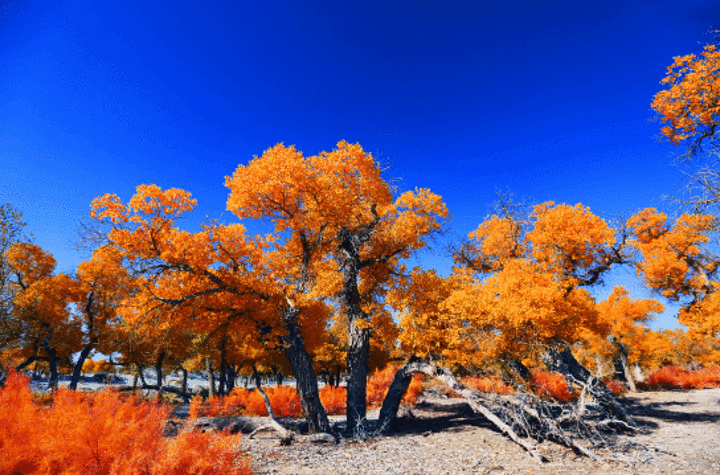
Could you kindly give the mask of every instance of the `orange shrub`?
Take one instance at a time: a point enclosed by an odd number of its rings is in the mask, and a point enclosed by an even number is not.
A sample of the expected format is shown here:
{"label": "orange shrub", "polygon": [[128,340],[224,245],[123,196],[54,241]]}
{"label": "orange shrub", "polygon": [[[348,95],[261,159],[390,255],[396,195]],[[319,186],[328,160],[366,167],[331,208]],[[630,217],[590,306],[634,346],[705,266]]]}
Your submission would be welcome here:
{"label": "orange shrub", "polygon": [[485,376],[486,377],[464,377],[461,381],[465,386],[471,389],[490,393],[505,394],[513,394],[514,392],[513,388],[509,386],[500,378],[493,376],[489,377]]}
{"label": "orange shrub", "polygon": [[566,380],[561,374],[554,372],[548,372],[536,368],[532,370],[532,383],[534,392],[540,396],[553,398],[563,402],[568,402],[578,400],[578,394],[574,392],[569,391]]}
{"label": "orange shrub", "polygon": [[627,387],[622,381],[614,380],[608,380],[604,382],[608,389],[616,396],[621,396],[627,392]]}
{"label": "orange shrub", "polygon": [[[183,435],[175,439],[165,439],[161,433],[171,409],[167,406],[141,400],[134,397],[121,397],[118,392],[110,390],[87,394],[61,389],[56,392],[52,405],[46,408],[35,406],[26,378],[12,372],[4,388],[0,388],[0,421],[0,473],[35,473],[65,475],[91,473],[95,475],[152,475],[190,473],[206,475],[213,474],[249,474],[249,468],[245,462],[236,462],[233,447],[238,444],[236,436],[207,433]],[[225,461],[227,465],[218,464],[218,460]]]}
{"label": "orange shrub", "polygon": [[[393,367],[389,365],[382,370],[377,370],[368,378],[367,387],[367,401],[368,407],[379,407],[381,406],[397,370]],[[402,401],[403,403],[411,405],[415,403],[417,399],[422,392],[422,375],[415,374]]]}
{"label": "orange shrub", "polygon": [[[198,397],[192,399],[190,406],[190,418],[247,415],[267,416],[267,412],[264,399],[258,390],[251,391],[236,388],[227,396],[210,398],[204,402]],[[302,411],[300,399],[295,389],[289,386],[278,386],[265,389],[276,417],[301,417]]]}
{"label": "orange shrub", "polygon": [[318,391],[322,403],[325,408],[328,415],[341,415],[346,413],[346,403],[347,391],[345,387],[334,387],[330,385],[327,385]]}
{"label": "orange shrub", "polygon": [[415,404],[418,398],[423,392],[423,374],[414,374],[411,382],[402,400],[403,404],[411,405]]}
{"label": "orange shrub", "polygon": [[660,369],[648,377],[648,378],[640,387],[644,389],[657,390],[686,389],[700,389],[720,387],[720,366],[715,365],[693,371],[688,371],[673,365],[669,365]]}

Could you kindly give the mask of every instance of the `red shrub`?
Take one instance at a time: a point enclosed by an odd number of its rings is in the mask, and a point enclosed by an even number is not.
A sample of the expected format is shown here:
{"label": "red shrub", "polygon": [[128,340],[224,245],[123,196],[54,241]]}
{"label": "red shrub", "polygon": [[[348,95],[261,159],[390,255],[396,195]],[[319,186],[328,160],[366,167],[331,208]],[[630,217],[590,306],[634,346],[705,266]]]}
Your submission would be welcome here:
{"label": "red shrub", "polygon": [[[124,397],[112,390],[89,394],[60,389],[55,393],[52,404],[46,408],[35,406],[26,379],[12,372],[0,394],[0,473],[36,473],[64,475],[91,473],[95,475],[152,475],[190,473],[201,474],[250,474],[247,463],[235,461],[234,448],[237,444],[237,437],[208,433],[182,436],[176,439],[164,439],[162,432],[171,409],[167,406],[141,400],[134,397]],[[225,461],[228,465],[218,465],[217,460]]]}
{"label": "red shrub", "polygon": [[324,388],[320,389],[319,394],[322,403],[325,408],[328,415],[341,415],[346,413],[346,403],[347,391],[345,387],[334,387],[327,384]]}
{"label": "red shrub", "polygon": [[466,377],[461,380],[462,384],[471,389],[484,392],[502,394],[513,394],[514,392],[513,388],[509,386],[501,379],[497,377]]}
{"label": "red shrub", "polygon": [[609,380],[604,382],[608,389],[617,397],[622,395],[626,393],[627,389],[626,385],[622,382],[617,380]]}
{"label": "red shrub", "polygon": [[655,390],[690,389],[700,389],[720,387],[720,366],[715,365],[693,371],[688,371],[673,365],[669,365],[662,368],[651,375],[648,378],[640,388]]}
{"label": "red shrub", "polygon": [[556,399],[563,402],[568,402],[578,400],[578,394],[574,392],[569,391],[566,380],[561,374],[554,372],[549,372],[538,369],[532,370],[533,385],[533,389],[535,393],[542,397],[548,397]]}

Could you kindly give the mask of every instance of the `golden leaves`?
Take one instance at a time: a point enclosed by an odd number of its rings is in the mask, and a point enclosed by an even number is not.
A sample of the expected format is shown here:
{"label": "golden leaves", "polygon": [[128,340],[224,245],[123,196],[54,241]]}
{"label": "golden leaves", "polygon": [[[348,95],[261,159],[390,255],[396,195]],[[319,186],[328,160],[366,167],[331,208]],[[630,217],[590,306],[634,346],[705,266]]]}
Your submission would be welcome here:
{"label": "golden leaves", "polygon": [[656,94],[651,105],[659,115],[662,122],[667,124],[661,131],[675,145],[690,138],[695,141],[691,146],[692,153],[698,148],[703,138],[714,134],[714,128],[720,115],[720,53],[715,45],[707,45],[700,58],[693,54],[675,57],[674,62],[668,69],[667,75],[660,83],[668,87]]}

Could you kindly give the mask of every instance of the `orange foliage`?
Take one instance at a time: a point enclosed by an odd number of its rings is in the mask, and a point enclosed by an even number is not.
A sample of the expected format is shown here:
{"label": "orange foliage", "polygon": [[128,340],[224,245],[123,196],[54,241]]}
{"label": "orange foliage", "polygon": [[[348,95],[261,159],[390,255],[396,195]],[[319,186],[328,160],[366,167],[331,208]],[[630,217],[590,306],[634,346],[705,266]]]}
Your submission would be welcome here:
{"label": "orange foliage", "polygon": [[[189,418],[228,416],[251,415],[267,416],[264,400],[259,392],[236,388],[228,396],[209,398],[205,403],[199,395],[192,399],[189,408]],[[267,387],[265,389],[276,417],[302,417],[302,412],[301,404],[295,388],[288,386]],[[378,370],[368,378],[368,407],[380,407],[391,384],[396,371],[394,367],[389,366],[382,370]],[[347,392],[345,387],[334,387],[327,385],[319,391],[320,399],[328,414],[333,415],[345,414]],[[416,373],[402,401],[404,404],[413,405],[422,392],[422,376]]]}
{"label": "orange foliage", "polygon": [[608,380],[603,382],[611,392],[617,397],[627,393],[627,388],[625,384],[617,380]]}
{"label": "orange foliage", "polygon": [[675,57],[673,63],[668,69],[667,75],[660,83],[668,87],[656,94],[652,103],[653,109],[659,114],[661,121],[667,125],[662,129],[662,133],[674,144],[691,139],[690,151],[693,155],[699,148],[702,140],[713,136],[720,117],[720,108],[718,104],[720,97],[720,53],[715,45],[706,45],[700,58],[693,54]]}
{"label": "orange foliage", "polygon": [[33,404],[33,396],[28,387],[27,379],[13,372],[0,392],[0,450],[0,473],[86,474],[150,475],[192,473],[197,474],[250,474],[246,463],[235,460],[234,447],[237,443],[237,437],[210,433],[184,434],[175,439],[166,439],[161,435],[170,411],[169,407],[139,400],[133,397],[124,398],[114,391],[104,391],[92,394],[86,394],[60,389],[55,394],[53,404],[47,408],[40,408]]}
{"label": "orange foliage", "polygon": [[327,384],[324,388],[320,389],[319,393],[321,401],[328,415],[338,415],[345,414],[346,410],[346,403],[347,391],[345,387],[334,387]]}
{"label": "orange foliage", "polygon": [[500,394],[514,394],[514,389],[510,386],[509,386],[500,378],[492,376],[485,376],[483,377],[466,377],[461,380],[462,384],[471,389],[484,392]]}
{"label": "orange foliage", "polygon": [[720,387],[720,366],[715,365],[693,371],[688,371],[674,365],[670,365],[662,368],[648,377],[641,387],[652,390],[689,389],[703,389]]}
{"label": "orange foliage", "polygon": [[[190,403],[190,418],[228,416],[251,415],[267,416],[264,399],[258,390],[249,391],[244,389],[236,388],[227,396],[210,398],[203,404],[202,397],[196,396]],[[275,417],[302,417],[302,410],[300,400],[295,389],[289,386],[278,386],[264,389],[270,401]]]}
{"label": "orange foliage", "polygon": [[[367,387],[367,403],[369,407],[380,407],[394,378],[397,369],[388,365],[385,369],[376,371],[368,378]],[[414,404],[422,391],[422,375],[416,374],[411,382],[405,395],[402,400],[403,403],[410,405]]]}
{"label": "orange foliage", "polygon": [[559,373],[545,371],[537,369],[532,369],[532,381],[535,393],[542,397],[550,397],[563,402],[568,402],[577,400],[578,394],[569,391],[565,378]]}

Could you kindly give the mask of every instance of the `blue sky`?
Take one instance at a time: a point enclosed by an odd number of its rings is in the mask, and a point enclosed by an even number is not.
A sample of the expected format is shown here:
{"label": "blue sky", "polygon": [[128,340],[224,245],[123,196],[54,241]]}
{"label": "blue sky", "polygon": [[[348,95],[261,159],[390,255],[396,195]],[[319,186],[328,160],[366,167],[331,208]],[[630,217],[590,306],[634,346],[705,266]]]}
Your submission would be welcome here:
{"label": "blue sky", "polygon": [[[77,239],[77,221],[87,216],[91,199],[110,191],[127,200],[139,183],[188,189],[199,201],[197,216],[234,220],[225,209],[224,177],[277,142],[291,143],[308,155],[333,148],[340,139],[359,143],[389,167],[387,177],[399,179],[400,188],[427,187],[444,197],[454,219],[436,254],[422,256],[420,264],[447,270],[451,263],[442,248],[473,230],[486,215],[498,188],[535,202],[583,203],[605,218],[625,217],[646,206],[669,208],[660,195],[679,193],[682,172],[671,164],[678,150],[658,140],[659,129],[649,105],[673,56],[701,51],[712,38],[707,31],[720,27],[720,6],[715,1],[469,1],[293,2],[268,0],[239,2],[155,1],[94,2],[29,0],[5,5],[0,12],[0,202],[10,201],[22,211],[36,242],[56,256],[60,271],[71,272],[84,255],[72,248]],[[639,297],[642,293],[627,269],[612,276],[611,283],[626,283]],[[670,311],[654,326],[675,327]]]}

